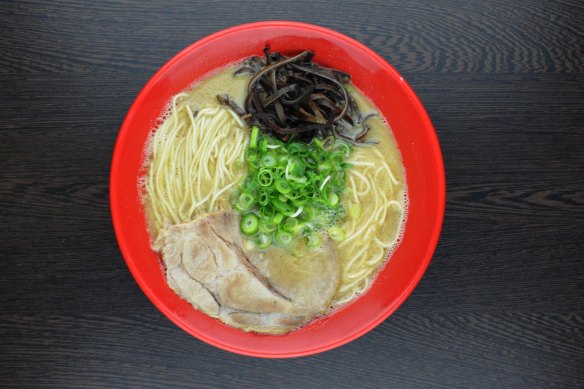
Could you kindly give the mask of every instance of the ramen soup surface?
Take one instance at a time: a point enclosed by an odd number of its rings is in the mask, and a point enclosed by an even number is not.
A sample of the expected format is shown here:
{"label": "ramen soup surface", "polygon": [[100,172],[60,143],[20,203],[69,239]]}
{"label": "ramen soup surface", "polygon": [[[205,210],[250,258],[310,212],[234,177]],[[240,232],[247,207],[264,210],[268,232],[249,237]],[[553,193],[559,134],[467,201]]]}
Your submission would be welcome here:
{"label": "ramen soup surface", "polygon": [[[239,230],[241,217],[233,208],[230,197],[246,176],[245,147],[249,144],[250,128],[229,109],[218,102],[216,95],[228,94],[237,105],[243,106],[251,76],[247,74],[233,75],[238,65],[227,67],[196,84],[174,98],[146,147],[146,166],[148,171],[143,181],[143,198],[154,249],[161,254],[169,286],[181,297],[198,309],[232,326],[248,331],[272,334],[286,333],[339,306],[353,300],[369,288],[374,278],[399,243],[407,211],[407,193],[404,170],[397,145],[387,122],[379,115],[366,120],[370,129],[366,139],[378,143],[355,146],[347,160],[353,165],[346,173],[346,189],[341,199],[346,214],[339,223],[346,236],[340,240],[333,240],[325,236],[319,248],[308,248],[301,240],[284,249],[275,245],[259,250]],[[344,85],[355,100],[363,116],[379,111],[352,83]]]}

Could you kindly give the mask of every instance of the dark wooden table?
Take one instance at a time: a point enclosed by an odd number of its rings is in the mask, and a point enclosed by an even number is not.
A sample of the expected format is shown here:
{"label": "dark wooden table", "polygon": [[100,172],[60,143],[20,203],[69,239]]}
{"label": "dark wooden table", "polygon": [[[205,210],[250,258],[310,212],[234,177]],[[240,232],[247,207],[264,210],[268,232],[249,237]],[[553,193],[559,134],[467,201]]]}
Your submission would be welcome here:
{"label": "dark wooden table", "polygon": [[[68,0],[59,3],[46,1],[1,1],[0,15],[0,387],[150,388],[199,387],[381,388],[424,387],[584,387],[584,7],[580,1],[421,1],[397,3],[350,1],[225,1],[145,2]],[[419,286],[398,311],[372,332],[341,348],[315,356],[289,360],[263,360],[231,354],[202,343],[173,325],[144,296],[131,276],[118,249],[109,214],[108,183],[110,160],[118,129],[134,97],[156,69],[182,48],[210,33],[235,24],[264,19],[300,20],[333,28],[370,46],[393,64],[414,87],[435,125],[444,153],[448,191],[444,227],[435,256]]]}

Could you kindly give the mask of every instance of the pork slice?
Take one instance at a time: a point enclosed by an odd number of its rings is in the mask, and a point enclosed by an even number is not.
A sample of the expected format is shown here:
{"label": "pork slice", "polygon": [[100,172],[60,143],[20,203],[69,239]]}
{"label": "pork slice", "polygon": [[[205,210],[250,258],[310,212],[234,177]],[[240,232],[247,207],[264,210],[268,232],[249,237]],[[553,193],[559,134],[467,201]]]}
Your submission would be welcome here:
{"label": "pork slice", "polygon": [[270,313],[261,314],[245,312],[233,312],[222,316],[222,320],[227,324],[247,331],[251,331],[260,333],[277,335],[286,333],[293,329],[297,328],[309,321],[311,317],[301,316],[296,316],[288,314]]}
{"label": "pork slice", "polygon": [[160,231],[155,247],[160,251],[165,266],[168,285],[181,297],[198,309],[232,326],[248,331],[275,334],[285,333],[309,321],[316,315],[323,313],[327,310],[338,283],[338,265],[333,246],[328,242],[320,249],[310,252],[310,257],[274,247],[264,251],[245,250],[239,228],[240,216],[232,212],[216,212],[189,223],[179,224]]}
{"label": "pork slice", "polygon": [[289,299],[294,302],[297,312],[305,312],[309,315],[317,313],[322,313],[328,310],[331,304],[333,296],[338,286],[339,278],[339,267],[335,247],[327,237],[320,248],[307,250],[302,241],[298,242],[296,246],[289,249],[285,249],[273,246],[266,250],[251,252],[249,257],[252,264],[267,278],[274,289]]}
{"label": "pork slice", "polygon": [[220,307],[217,301],[209,291],[198,282],[190,278],[187,273],[178,268],[172,268],[167,271],[167,281],[169,285],[175,292],[188,301],[197,308],[203,311],[213,317],[218,317],[220,312]]}

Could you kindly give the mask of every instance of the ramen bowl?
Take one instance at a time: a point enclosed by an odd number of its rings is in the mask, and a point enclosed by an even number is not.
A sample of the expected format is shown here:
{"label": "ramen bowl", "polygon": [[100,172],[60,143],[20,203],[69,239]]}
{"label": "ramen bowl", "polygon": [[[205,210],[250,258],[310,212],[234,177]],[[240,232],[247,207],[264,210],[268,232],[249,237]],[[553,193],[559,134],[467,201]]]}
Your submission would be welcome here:
{"label": "ramen bowl", "polygon": [[[177,325],[198,339],[225,350],[251,356],[273,358],[294,357],[318,353],[340,346],[361,336],[382,322],[401,305],[418,283],[430,261],[437,243],[442,223],[445,204],[445,176],[440,148],[432,123],[412,89],[396,70],[377,54],[362,44],[342,34],[319,26],[285,21],[273,21],[241,25],[217,32],[191,45],[172,58],[150,79],[134,101],[121,127],[114,151],[110,179],[110,197],[112,218],[118,242],[128,267],[142,290],[158,309]],[[168,287],[160,258],[151,248],[138,181],[144,173],[144,146],[150,132],[172,97],[215,70],[253,55],[262,55],[262,50],[266,45],[285,54],[294,54],[309,48],[316,53],[315,61],[326,66],[334,67],[351,74],[353,83],[377,106],[390,125],[401,153],[408,187],[409,207],[402,241],[387,264],[383,267],[369,290],[351,303],[292,332],[279,336],[250,333],[228,326],[194,308]]]}

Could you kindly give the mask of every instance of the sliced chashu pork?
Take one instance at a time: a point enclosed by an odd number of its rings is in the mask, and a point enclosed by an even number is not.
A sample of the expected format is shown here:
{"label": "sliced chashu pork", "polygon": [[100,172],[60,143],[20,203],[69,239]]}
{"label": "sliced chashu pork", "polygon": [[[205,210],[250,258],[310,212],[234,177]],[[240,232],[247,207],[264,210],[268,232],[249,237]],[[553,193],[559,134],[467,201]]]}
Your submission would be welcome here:
{"label": "sliced chashu pork", "polygon": [[227,324],[249,331],[276,334],[285,333],[309,321],[315,316],[327,311],[339,281],[337,256],[333,245],[327,240],[321,248],[309,251],[303,250],[286,250],[274,247],[262,251],[245,249],[239,229],[240,216],[231,212],[216,212],[192,222],[176,225],[160,232],[154,248],[160,251],[167,270],[167,282],[176,293],[197,308],[211,316],[218,318]]}

